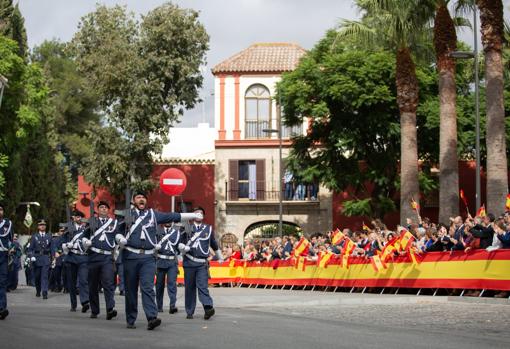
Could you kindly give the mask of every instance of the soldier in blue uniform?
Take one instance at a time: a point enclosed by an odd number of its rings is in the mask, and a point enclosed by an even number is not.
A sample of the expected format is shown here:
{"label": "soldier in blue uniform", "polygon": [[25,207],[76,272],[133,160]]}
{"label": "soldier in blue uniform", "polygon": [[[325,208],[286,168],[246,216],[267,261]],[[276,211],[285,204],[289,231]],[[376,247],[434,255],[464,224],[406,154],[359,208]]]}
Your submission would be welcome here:
{"label": "soldier in blue uniform", "polygon": [[176,306],[177,285],[176,283],[178,272],[178,265],[177,258],[178,250],[177,246],[180,241],[180,226],[174,225],[167,223],[162,227],[158,233],[158,238],[157,267],[156,290],[156,297],[158,312],[163,312],[163,302],[165,286],[165,276],[166,278],[166,282],[167,290],[170,301],[169,313],[172,314],[177,313],[178,310]]}
{"label": "soldier in blue uniform", "polygon": [[22,251],[21,247],[19,243],[17,234],[13,234],[13,241],[9,250],[11,262],[9,266],[8,275],[8,284],[7,291],[9,292],[17,289],[19,276],[19,271],[21,268],[21,259]]}
{"label": "soldier in blue uniform", "polygon": [[7,308],[7,303],[6,292],[8,281],[8,256],[10,244],[12,243],[12,238],[13,234],[12,223],[9,219],[4,218],[4,206],[0,202],[0,320],[4,319],[8,316],[9,312]]}
{"label": "soldier in blue uniform", "polygon": [[[109,320],[117,316],[117,311],[113,308],[115,307],[114,294],[115,290],[114,279],[114,265],[113,255],[116,245],[115,237],[117,233],[118,223],[116,219],[109,217],[110,205],[104,201],[99,201],[98,206],[98,217],[91,217],[90,220],[89,228],[85,230],[82,241],[84,246],[88,249],[88,277],[89,295],[91,311],[91,318],[96,318],[100,312],[99,301],[99,283],[103,286],[106,308],[106,319]],[[91,229],[91,227],[97,227],[97,229]]]}
{"label": "soldier in blue uniform", "polygon": [[42,219],[38,223],[38,232],[32,236],[28,252],[28,256],[34,264],[34,270],[36,293],[36,297],[40,297],[42,292],[43,299],[47,299],[49,278],[49,272],[52,255],[52,238],[50,233],[46,232],[46,221]]}
{"label": "soldier in blue uniform", "polygon": [[134,221],[128,226],[124,225],[124,235],[118,234],[116,238],[118,243],[124,248],[122,255],[124,267],[125,297],[127,328],[134,329],[138,311],[138,288],[140,287],[142,295],[142,303],[148,323],[147,329],[152,330],[161,324],[161,319],[157,318],[158,311],[155,300],[154,283],[154,277],[156,270],[156,261],[154,256],[157,244],[157,225],[172,222],[177,222],[201,217],[201,215],[158,212],[148,208],[146,195],[142,192],[136,192],[133,198],[134,206],[129,213]]}
{"label": "soldier in blue uniform", "polygon": [[79,288],[79,295],[82,308],[82,313],[86,313],[90,307],[89,302],[88,273],[88,259],[87,254],[82,242],[83,234],[86,228],[81,220],[84,216],[83,212],[77,211],[72,212],[72,221],[63,239],[62,248],[65,254],[64,261],[67,277],[67,288],[70,296],[71,306],[71,311],[75,312],[77,307],[76,286],[78,282]]}
{"label": "soldier in blue uniform", "polygon": [[49,287],[52,292],[61,292],[63,287],[62,286],[62,269],[63,261],[62,238],[63,234],[65,231],[65,223],[60,223],[60,227],[58,232],[54,233],[52,237],[52,244],[54,256],[52,263],[50,274],[50,278]]}
{"label": "soldier in blue uniform", "polygon": [[[185,289],[185,308],[188,319],[192,319],[195,310],[197,290],[200,302],[202,303],[205,312],[204,319],[209,320],[215,313],[212,297],[211,299],[208,288],[208,258],[210,254],[210,247],[214,250],[219,262],[223,262],[223,257],[221,251],[215,238],[212,226],[201,222],[203,218],[195,219],[190,232],[182,235],[181,242],[178,247],[183,255],[184,281]],[[195,214],[201,214],[202,218],[205,215],[205,211],[201,206],[194,209]]]}

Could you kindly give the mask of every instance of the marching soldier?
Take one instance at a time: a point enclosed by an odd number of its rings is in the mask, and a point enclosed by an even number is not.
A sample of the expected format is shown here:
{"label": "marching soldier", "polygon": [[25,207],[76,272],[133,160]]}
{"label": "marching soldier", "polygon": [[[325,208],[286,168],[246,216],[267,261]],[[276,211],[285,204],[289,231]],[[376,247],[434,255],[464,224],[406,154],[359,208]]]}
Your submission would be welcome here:
{"label": "marching soldier", "polygon": [[194,220],[191,231],[184,234],[178,247],[183,255],[184,281],[185,289],[185,308],[187,315],[187,319],[192,319],[195,310],[197,290],[198,289],[199,299],[203,306],[205,314],[203,318],[207,320],[215,314],[215,310],[213,306],[213,301],[209,294],[208,285],[208,258],[210,254],[210,246],[214,250],[219,262],[223,262],[223,257],[218,245],[211,225],[205,224],[202,221],[205,211],[201,206],[194,209],[194,213],[202,217]]}
{"label": "marching soldier", "polygon": [[133,218],[133,223],[129,226],[124,225],[125,236],[118,234],[116,240],[124,249],[122,253],[125,280],[125,297],[127,328],[132,329],[136,328],[135,323],[138,312],[138,288],[140,287],[142,295],[142,303],[148,323],[147,329],[152,330],[161,324],[161,319],[157,318],[158,311],[155,300],[154,283],[154,277],[156,270],[156,262],[154,256],[157,243],[156,230],[158,224],[201,218],[199,214],[164,213],[155,211],[147,207],[147,198],[144,192],[138,192],[133,196],[134,208],[125,212]]}
{"label": "marching soldier", "polygon": [[13,241],[9,252],[10,254],[10,264],[8,270],[8,284],[7,291],[9,292],[17,289],[18,284],[19,272],[21,268],[21,261],[22,251],[21,247],[19,243],[17,234],[13,234]]}
{"label": "marching soldier", "polygon": [[38,232],[32,236],[28,252],[28,255],[33,263],[35,280],[36,293],[36,297],[40,297],[42,292],[43,299],[47,299],[49,278],[49,272],[52,255],[52,238],[50,234],[46,232],[46,221],[42,218],[38,223]]}
{"label": "marching soldier", "polygon": [[65,224],[60,223],[60,227],[58,232],[54,233],[52,237],[52,245],[54,249],[54,258],[52,262],[50,274],[50,283],[49,287],[52,292],[62,292],[62,269],[63,259],[62,240],[62,236],[65,230]]}
{"label": "marching soldier", "polygon": [[8,282],[8,256],[10,244],[12,243],[12,238],[13,234],[12,227],[12,222],[4,217],[4,206],[0,202],[0,320],[4,319],[8,316],[9,312],[7,306],[6,290]]}
{"label": "marching soldier", "polygon": [[86,227],[81,220],[85,215],[81,212],[76,210],[72,214],[72,223],[64,237],[62,246],[65,256],[64,261],[67,277],[67,288],[70,296],[71,306],[70,312],[75,312],[77,307],[76,286],[78,281],[80,302],[82,306],[81,313],[86,313],[90,307],[89,302],[88,275],[88,259],[87,254],[82,242],[83,234]]}
{"label": "marching soldier", "polygon": [[160,230],[158,237],[158,247],[160,247],[157,254],[156,301],[157,299],[158,312],[163,312],[163,302],[165,286],[165,276],[166,280],[167,291],[170,301],[170,306],[169,313],[172,314],[177,313],[178,309],[176,307],[177,284],[176,283],[178,272],[177,254],[178,252],[177,246],[180,240],[180,227],[175,224],[172,228],[172,224],[168,223]]}
{"label": "marching soldier", "polygon": [[94,232],[90,228],[84,231],[83,245],[88,248],[88,277],[89,295],[91,311],[91,318],[96,318],[100,312],[99,301],[99,282],[103,286],[106,308],[106,319],[109,320],[117,316],[117,311],[113,308],[115,307],[114,294],[115,290],[114,279],[114,265],[113,255],[116,245],[115,238],[118,227],[118,223],[116,219],[109,217],[110,205],[104,201],[99,201],[98,206],[98,217],[91,217],[89,227],[93,225],[98,228]]}

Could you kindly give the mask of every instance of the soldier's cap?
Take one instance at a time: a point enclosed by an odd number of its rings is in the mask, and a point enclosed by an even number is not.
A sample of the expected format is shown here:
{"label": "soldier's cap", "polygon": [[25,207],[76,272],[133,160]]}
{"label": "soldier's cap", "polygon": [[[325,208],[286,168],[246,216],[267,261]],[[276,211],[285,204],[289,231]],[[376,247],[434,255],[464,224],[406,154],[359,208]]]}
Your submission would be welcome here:
{"label": "soldier's cap", "polygon": [[44,219],[40,219],[37,224],[38,225],[47,225],[46,221]]}
{"label": "soldier's cap", "polygon": [[81,217],[81,218],[85,217],[84,213],[78,210],[74,210],[72,213],[72,216],[77,217]]}
{"label": "soldier's cap", "polygon": [[147,199],[147,195],[145,191],[141,190],[138,190],[134,191],[132,196],[133,200],[136,196],[142,196],[146,198],[144,199]]}
{"label": "soldier's cap", "polygon": [[68,227],[68,223],[59,223],[59,228],[67,228]]}
{"label": "soldier's cap", "polygon": [[204,208],[200,206],[198,206],[194,208],[193,207],[192,212],[201,211],[203,211],[201,212],[205,215],[206,213]]}
{"label": "soldier's cap", "polygon": [[106,206],[109,210],[110,208],[110,206],[108,202],[106,201],[101,200],[101,201],[98,202],[97,207],[99,208],[101,206]]}

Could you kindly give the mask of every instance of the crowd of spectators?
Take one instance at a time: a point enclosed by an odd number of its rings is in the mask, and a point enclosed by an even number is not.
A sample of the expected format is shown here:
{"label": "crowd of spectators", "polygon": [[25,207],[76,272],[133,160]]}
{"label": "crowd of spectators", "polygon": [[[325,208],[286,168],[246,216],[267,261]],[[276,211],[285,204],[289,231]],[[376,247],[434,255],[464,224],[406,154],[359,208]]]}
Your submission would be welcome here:
{"label": "crowd of spectators", "polygon": [[[342,233],[353,241],[355,245],[351,255],[369,258],[381,252],[385,246],[393,241],[401,235],[403,231],[409,231],[413,237],[411,247],[419,254],[442,251],[463,251],[467,253],[472,250],[479,249],[485,249],[489,251],[500,249],[510,249],[510,210],[496,218],[491,212],[483,217],[470,215],[465,219],[459,216],[450,218],[449,224],[431,222],[428,218],[419,218],[417,223],[408,218],[406,227],[398,226],[396,230],[388,229],[384,223],[377,219],[372,221],[370,226],[364,225],[364,228],[358,231],[343,229]],[[293,257],[295,249],[299,242],[299,238],[295,236],[282,236],[268,240],[256,239],[246,239],[243,246],[223,247],[223,254],[228,259],[241,259],[249,261],[264,261],[285,260]],[[330,252],[338,255],[342,253],[345,242],[345,239],[334,245],[331,240],[333,232],[329,233],[315,233],[308,237],[309,245],[305,256],[308,260],[317,261],[320,252]],[[508,293],[501,292],[500,297],[508,297]],[[398,254],[405,254],[407,251],[399,251]],[[470,295],[476,295],[475,291]]]}

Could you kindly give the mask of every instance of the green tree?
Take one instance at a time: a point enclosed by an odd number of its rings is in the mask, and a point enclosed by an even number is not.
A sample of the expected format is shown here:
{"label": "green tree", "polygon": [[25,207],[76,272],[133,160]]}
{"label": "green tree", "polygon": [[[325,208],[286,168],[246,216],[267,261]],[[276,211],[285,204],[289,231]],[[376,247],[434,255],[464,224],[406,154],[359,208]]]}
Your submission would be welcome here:
{"label": "green tree", "polygon": [[412,51],[425,42],[424,37],[428,32],[429,20],[434,10],[432,3],[415,0],[402,1],[398,0],[357,0],[356,4],[363,14],[363,20],[358,22],[344,21],[339,32],[339,37],[353,37],[368,46],[373,48],[381,45],[396,52],[396,101],[398,105],[400,114],[401,147],[400,176],[400,218],[402,225],[406,218],[414,215],[409,203],[413,199],[419,202],[418,151],[416,121],[416,114],[419,101],[419,86],[416,71],[415,63],[412,56]]}
{"label": "green tree", "polygon": [[17,42],[18,46],[17,54],[21,57],[26,57],[28,45],[27,44],[27,38],[24,23],[24,19],[20,12],[18,4],[14,6],[12,0],[0,0],[0,35],[3,35]]}
{"label": "green tree", "polygon": [[[198,89],[203,82],[199,67],[205,62],[205,54],[208,47],[208,35],[198,20],[198,13],[167,3],[151,11],[138,22],[121,6],[110,7],[98,6],[95,11],[83,17],[72,43],[72,48],[80,73],[84,74],[99,98],[99,104],[104,114],[104,128],[91,131],[92,155],[89,159],[91,166],[86,167],[84,174],[91,183],[108,188],[114,194],[119,195],[132,179],[140,186],[150,187],[152,183],[146,180],[151,174],[153,154],[158,154],[167,140],[170,126],[177,121],[185,109],[193,107],[198,99]],[[106,154],[100,150],[110,148],[112,153]],[[111,164],[113,154],[117,163]]]}

